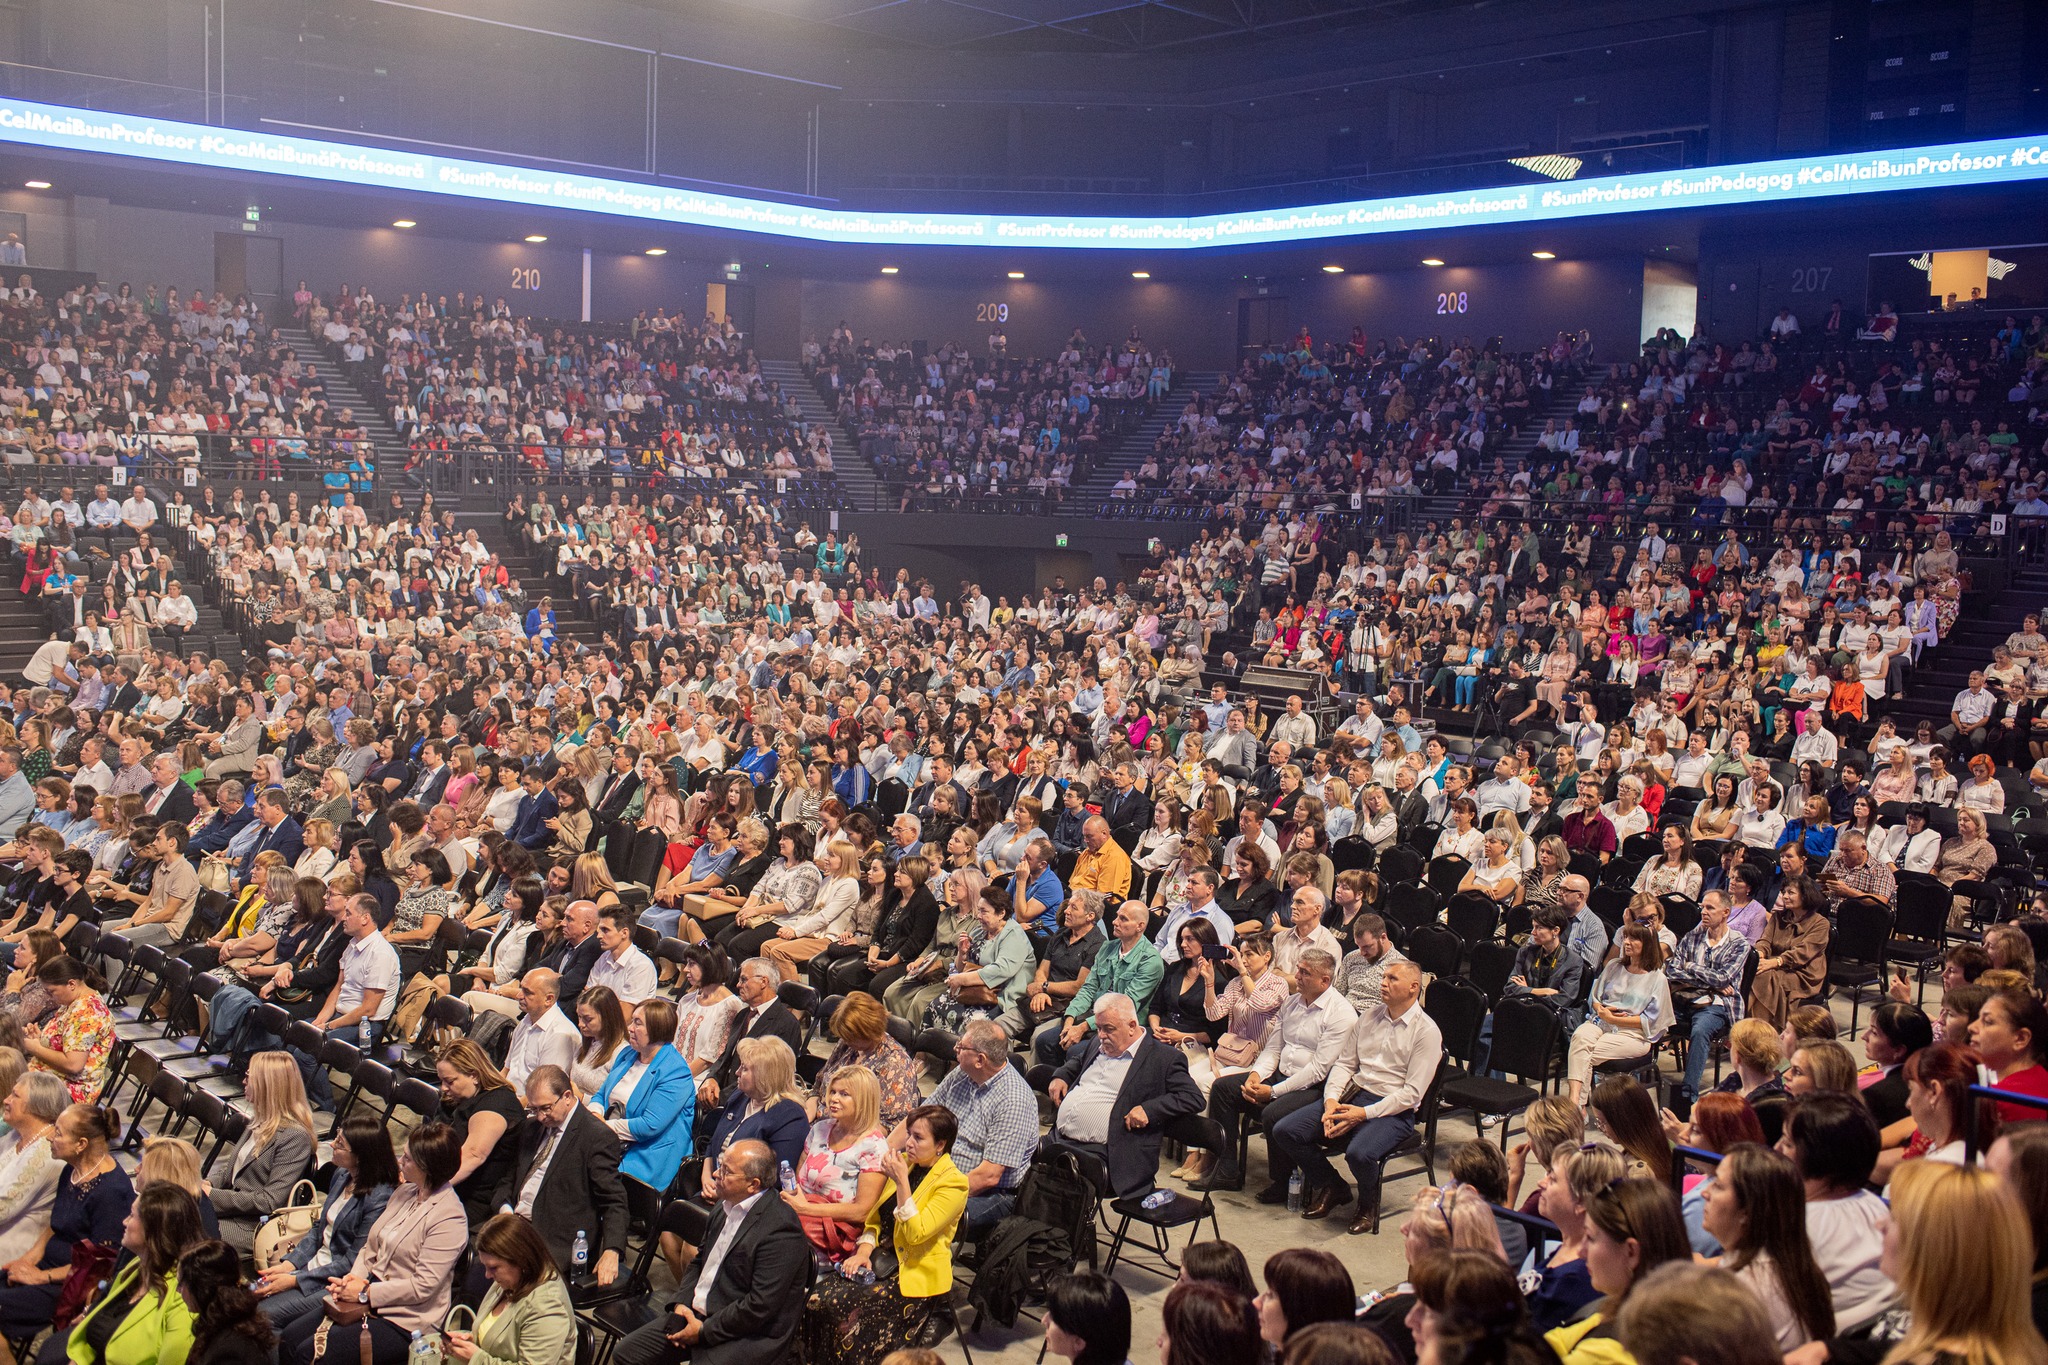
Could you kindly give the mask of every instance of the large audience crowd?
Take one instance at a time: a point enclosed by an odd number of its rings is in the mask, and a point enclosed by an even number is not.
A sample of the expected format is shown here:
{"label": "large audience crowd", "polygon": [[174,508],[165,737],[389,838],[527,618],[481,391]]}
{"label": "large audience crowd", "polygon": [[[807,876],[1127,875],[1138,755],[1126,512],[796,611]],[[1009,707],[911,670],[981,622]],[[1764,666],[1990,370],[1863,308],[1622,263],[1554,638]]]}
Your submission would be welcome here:
{"label": "large audience crowd", "polygon": [[1126,434],[1173,387],[1172,355],[1147,345],[1135,327],[1120,344],[1092,344],[1077,327],[1055,358],[1013,357],[999,327],[980,356],[950,340],[924,356],[907,342],[859,340],[842,320],[822,343],[814,336],[804,344],[802,360],[806,373],[888,487],[896,490],[899,511],[959,506],[1007,492],[1022,492],[1057,504],[1090,474],[1105,444]]}
{"label": "large audience crowd", "polygon": [[[597,1333],[622,1363],[916,1360],[962,1322],[1042,1310],[1049,1351],[1094,1365],[1130,1354],[1129,1300],[1093,1263],[1096,1216],[1198,1231],[1225,1190],[1252,1189],[1251,1216],[1377,1233],[1402,1161],[1421,1155],[1429,1186],[1394,1196],[1409,1273],[1397,1286],[1355,1286],[1338,1238],[1249,1267],[1227,1241],[1192,1241],[1164,1307],[1163,1359],[1325,1361],[2043,1361],[2035,1268],[2048,1263],[2048,1042],[2028,820],[2048,805],[2048,640],[2032,616],[1982,658],[1952,634],[1989,517],[2046,518],[2034,386],[2048,334],[1986,324],[1927,340],[1825,350],[1794,393],[1776,356],[1812,356],[1789,331],[1737,351],[1667,340],[1601,375],[1573,338],[1534,358],[1465,346],[1300,343],[1249,361],[1164,438],[1165,494],[1270,469],[1272,486],[1219,488],[1211,524],[1124,583],[1058,584],[1019,600],[914,580],[809,527],[761,488],[602,480],[514,490],[492,543],[433,503],[333,469],[303,492],[179,477],[178,459],[117,454],[92,498],[37,471],[9,518],[24,588],[52,623],[0,723],[0,934],[14,956],[1,992],[0,1337],[47,1360],[404,1362],[414,1350],[549,1365]],[[383,304],[301,299],[309,324],[363,350],[435,441],[452,414],[599,422],[595,450],[652,439],[760,457],[676,409],[760,397],[741,339],[657,317],[613,339],[540,331],[479,301]],[[13,420],[52,412],[118,351],[157,393],[187,383],[319,423],[319,397],[246,312],[150,291],[11,309]],[[1098,414],[1053,395],[1143,403],[1170,377],[1138,341],[1052,365],[858,351],[875,420],[915,388],[897,459],[1002,459],[1012,412],[1042,425],[1028,463],[1052,473]],[[1375,537],[1317,508],[1376,479],[1425,485],[1451,511]],[[1581,374],[1588,393],[1512,470],[1484,447],[1533,392]],[[1940,721],[1907,711],[1938,666],[1973,670]],[[228,634],[196,642],[193,598],[219,606]]]}

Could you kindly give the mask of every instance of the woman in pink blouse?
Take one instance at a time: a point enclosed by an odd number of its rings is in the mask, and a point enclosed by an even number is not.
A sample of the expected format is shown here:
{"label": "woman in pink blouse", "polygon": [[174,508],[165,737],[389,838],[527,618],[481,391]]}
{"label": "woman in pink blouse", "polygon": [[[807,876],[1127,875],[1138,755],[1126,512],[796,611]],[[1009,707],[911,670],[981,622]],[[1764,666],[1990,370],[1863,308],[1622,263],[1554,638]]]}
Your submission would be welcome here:
{"label": "woman in pink blouse", "polygon": [[[1229,949],[1227,965],[1237,971],[1220,993],[1215,989],[1216,962],[1205,957],[1191,968],[1205,986],[1204,1010],[1210,1020],[1228,1020],[1228,1027],[1208,1051],[1209,1066],[1190,1068],[1205,1096],[1216,1079],[1252,1070],[1268,1031],[1291,993],[1288,983],[1275,966],[1272,942],[1266,933],[1241,936]],[[1173,1174],[1176,1178],[1199,1179],[1207,1173],[1214,1160],[1213,1153],[1190,1151],[1187,1160]]]}

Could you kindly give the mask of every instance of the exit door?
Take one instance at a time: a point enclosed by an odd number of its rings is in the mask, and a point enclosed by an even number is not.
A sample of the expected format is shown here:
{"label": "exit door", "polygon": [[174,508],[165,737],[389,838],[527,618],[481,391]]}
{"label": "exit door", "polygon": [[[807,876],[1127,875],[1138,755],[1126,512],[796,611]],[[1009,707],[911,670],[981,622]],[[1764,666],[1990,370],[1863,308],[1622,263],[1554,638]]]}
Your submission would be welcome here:
{"label": "exit door", "polygon": [[255,306],[274,317],[282,294],[282,242],[280,238],[249,234],[220,232],[215,234],[215,291],[233,297],[247,295]]}
{"label": "exit door", "polygon": [[1239,355],[1272,344],[1283,344],[1290,338],[1288,300],[1283,296],[1260,296],[1240,300],[1238,307],[1238,329],[1237,342]]}

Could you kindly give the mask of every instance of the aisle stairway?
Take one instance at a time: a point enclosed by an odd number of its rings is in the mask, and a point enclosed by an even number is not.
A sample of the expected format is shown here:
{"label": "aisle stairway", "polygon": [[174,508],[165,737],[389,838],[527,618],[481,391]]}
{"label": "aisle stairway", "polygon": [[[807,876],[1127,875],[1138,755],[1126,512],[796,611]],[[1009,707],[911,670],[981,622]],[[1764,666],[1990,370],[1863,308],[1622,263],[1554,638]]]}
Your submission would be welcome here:
{"label": "aisle stairway", "polygon": [[301,362],[310,366],[325,387],[330,410],[337,416],[346,408],[363,429],[381,455],[402,460],[407,444],[390,422],[381,402],[374,402],[351,382],[336,359],[319,340],[301,327],[280,326],[275,329],[278,339],[291,347]]}
{"label": "aisle stairway", "polygon": [[1072,500],[1087,505],[1107,499],[1114,484],[1127,472],[1134,472],[1156,445],[1160,435],[1179,418],[1190,397],[1212,393],[1224,378],[1220,372],[1176,371],[1167,393],[1137,427],[1105,448],[1090,477],[1077,486],[1071,495]]}
{"label": "aisle stairway", "polygon": [[878,507],[881,496],[880,485],[869,462],[861,456],[858,439],[837,419],[797,361],[762,360],[759,367],[762,374],[795,402],[807,429],[820,426],[831,434],[834,475],[842,493],[844,506],[850,510],[866,510]]}

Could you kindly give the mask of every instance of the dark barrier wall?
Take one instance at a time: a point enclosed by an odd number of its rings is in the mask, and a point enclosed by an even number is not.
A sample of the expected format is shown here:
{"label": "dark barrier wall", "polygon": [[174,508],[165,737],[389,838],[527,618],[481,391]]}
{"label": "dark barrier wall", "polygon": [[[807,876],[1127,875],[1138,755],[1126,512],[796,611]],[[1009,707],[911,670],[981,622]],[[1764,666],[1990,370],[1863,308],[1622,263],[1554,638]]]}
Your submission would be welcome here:
{"label": "dark barrier wall", "polygon": [[[316,292],[330,292],[343,283],[368,287],[381,298],[425,289],[452,297],[458,291],[506,298],[517,312],[571,320],[581,315],[582,249],[574,244],[460,240],[416,229],[331,227],[269,219],[247,227],[239,218],[116,204],[104,200],[15,193],[0,196],[0,208],[27,213],[30,262],[97,272],[110,281],[172,283],[184,291],[214,288],[216,235],[277,238],[282,243],[283,289],[287,297],[303,277]],[[658,306],[700,317],[705,306],[705,283],[724,279],[722,263],[673,255],[662,257],[592,253],[592,313],[594,318],[623,318]]]}
{"label": "dark barrier wall", "polygon": [[[839,514],[840,533],[857,535],[870,563],[906,567],[914,579],[929,578],[942,599],[950,598],[962,579],[980,583],[992,599],[1007,595],[1012,603],[1053,583],[1054,574],[1063,575],[1070,589],[1084,587],[1086,579],[1101,576],[1113,585],[1121,578],[1132,579],[1145,560],[1149,538],[1159,535],[1171,545],[1186,543],[1193,535],[1185,523],[1154,526],[1058,518],[1016,518],[960,514],[928,513],[908,515],[878,514]],[[1058,543],[1061,534],[1068,536],[1065,547]]]}
{"label": "dark barrier wall", "polygon": [[[1535,261],[1522,264],[1468,268],[1455,265],[1455,252],[1438,242],[1438,253],[1454,263],[1444,267],[1372,274],[1319,275],[1303,282],[1274,282],[1269,289],[1288,292],[1290,326],[1307,325],[1316,341],[1344,339],[1353,325],[1363,325],[1370,336],[1502,338],[1508,350],[1527,351],[1549,344],[1559,330],[1591,329],[1599,357],[1618,360],[1635,353],[1640,336],[1643,264],[1641,258]],[[1418,240],[1417,257],[1429,255],[1428,248]]]}
{"label": "dark barrier wall", "polygon": [[807,279],[802,286],[800,332],[824,340],[843,318],[860,338],[963,343],[975,354],[983,354],[991,331],[1001,328],[1014,355],[1055,355],[1077,325],[1094,344],[1123,338],[1135,325],[1148,340],[1165,343],[1183,368],[1218,369],[1229,362],[1235,343],[1236,309],[1230,290],[1218,282],[1137,281],[1123,276],[1088,282],[1045,283],[1004,279],[1005,263],[992,253],[987,283],[924,283],[903,275],[856,281]]}

